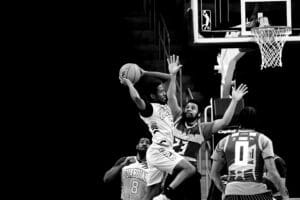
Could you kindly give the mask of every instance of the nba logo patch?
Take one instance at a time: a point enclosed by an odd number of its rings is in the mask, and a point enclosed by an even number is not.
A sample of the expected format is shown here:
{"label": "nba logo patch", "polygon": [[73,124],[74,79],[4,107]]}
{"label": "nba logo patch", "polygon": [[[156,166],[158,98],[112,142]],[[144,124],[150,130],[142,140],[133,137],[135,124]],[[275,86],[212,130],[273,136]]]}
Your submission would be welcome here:
{"label": "nba logo patch", "polygon": [[202,23],[201,27],[202,31],[211,31],[211,11],[209,10],[202,10],[202,18],[201,23],[202,21],[201,25]]}

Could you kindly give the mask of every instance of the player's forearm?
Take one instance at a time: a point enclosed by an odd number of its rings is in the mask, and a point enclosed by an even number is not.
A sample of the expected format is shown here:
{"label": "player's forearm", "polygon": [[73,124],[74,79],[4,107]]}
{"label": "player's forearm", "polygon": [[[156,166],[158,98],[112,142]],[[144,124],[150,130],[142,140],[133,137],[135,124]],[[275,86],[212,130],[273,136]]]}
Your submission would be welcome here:
{"label": "player's forearm", "polygon": [[176,98],[176,74],[172,74],[174,75],[170,75],[170,81],[169,86],[167,92],[168,98]]}
{"label": "player's forearm", "polygon": [[229,106],[228,107],[225,112],[222,119],[225,126],[229,124],[232,119],[233,116],[238,102],[236,101],[238,100],[232,99]]}
{"label": "player's forearm", "polygon": [[140,98],[140,96],[138,92],[135,88],[132,83],[128,85],[129,92],[130,96],[132,99],[133,100],[138,99],[136,98]]}
{"label": "player's forearm", "polygon": [[212,178],[217,188],[223,193],[225,193],[225,185],[223,184],[221,180],[220,175],[216,175],[212,176]]}
{"label": "player's forearm", "polygon": [[214,133],[218,131],[228,125],[232,119],[233,116],[237,105],[237,101],[233,99],[232,99],[230,104],[226,110],[222,118],[220,119],[215,120],[212,128],[212,132]]}
{"label": "player's forearm", "polygon": [[166,80],[170,79],[171,75],[167,73],[152,71],[146,71],[145,70],[144,75],[147,75],[159,78]]}
{"label": "player's forearm", "polygon": [[282,196],[282,197],[287,198],[288,198],[289,194],[288,195],[288,191],[284,184],[284,183],[280,178],[279,174],[275,171],[269,171],[270,179],[274,184]]}
{"label": "player's forearm", "polygon": [[140,96],[138,92],[135,88],[131,82],[128,86],[131,99],[134,101],[139,110],[144,110],[145,108],[145,103],[144,101]]}
{"label": "player's forearm", "polygon": [[170,106],[174,120],[178,118],[178,117],[181,113],[181,109],[178,103],[176,95],[176,74],[172,75],[171,76],[171,77],[168,90],[167,92],[168,100],[168,105]]}
{"label": "player's forearm", "polygon": [[115,166],[110,169],[110,170],[106,172],[103,178],[104,183],[108,183],[114,180],[120,172],[122,168],[122,167],[120,164],[119,166]]}

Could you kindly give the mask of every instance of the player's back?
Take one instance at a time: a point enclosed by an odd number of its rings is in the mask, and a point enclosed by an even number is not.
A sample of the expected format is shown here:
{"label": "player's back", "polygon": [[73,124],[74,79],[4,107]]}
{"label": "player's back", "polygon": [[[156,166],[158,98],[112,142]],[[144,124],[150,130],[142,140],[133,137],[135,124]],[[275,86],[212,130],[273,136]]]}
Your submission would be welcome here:
{"label": "player's back", "polygon": [[225,149],[225,154],[227,162],[228,169],[229,175],[229,181],[243,181],[241,182],[248,181],[259,182],[262,180],[263,170],[264,161],[261,155],[261,150],[259,142],[259,135],[261,134],[252,130],[241,130],[238,132],[233,134],[228,137],[227,146]]}
{"label": "player's back", "polygon": [[146,164],[145,163],[141,163],[136,160],[136,162],[122,168],[122,187],[121,196],[122,200],[136,200],[143,199],[141,198],[145,195],[146,185],[146,176],[148,172],[148,168]]}
{"label": "player's back", "polygon": [[256,194],[266,192],[266,188],[262,182],[263,170],[264,162],[264,158],[268,157],[273,156],[273,151],[269,149],[270,140],[264,135],[260,133],[253,130],[239,130],[239,131],[228,136],[225,139],[224,151],[227,163],[228,175],[228,183],[226,189],[228,193],[232,193],[234,194],[239,193],[244,194],[244,190],[249,194]]}

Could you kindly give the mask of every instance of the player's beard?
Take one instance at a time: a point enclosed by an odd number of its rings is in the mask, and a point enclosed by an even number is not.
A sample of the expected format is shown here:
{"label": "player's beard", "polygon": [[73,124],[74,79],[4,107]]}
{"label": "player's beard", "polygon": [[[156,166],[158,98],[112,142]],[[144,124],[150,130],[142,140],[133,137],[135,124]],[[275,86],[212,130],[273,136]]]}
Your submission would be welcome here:
{"label": "player's beard", "polygon": [[161,100],[162,104],[167,104],[168,100],[168,97],[166,96],[162,97]]}
{"label": "player's beard", "polygon": [[194,114],[189,113],[185,113],[183,115],[183,119],[188,123],[190,123],[195,122],[193,121],[197,120],[197,116],[192,115]]}
{"label": "player's beard", "polygon": [[141,159],[144,159],[146,156],[146,150],[137,150],[139,154]]}

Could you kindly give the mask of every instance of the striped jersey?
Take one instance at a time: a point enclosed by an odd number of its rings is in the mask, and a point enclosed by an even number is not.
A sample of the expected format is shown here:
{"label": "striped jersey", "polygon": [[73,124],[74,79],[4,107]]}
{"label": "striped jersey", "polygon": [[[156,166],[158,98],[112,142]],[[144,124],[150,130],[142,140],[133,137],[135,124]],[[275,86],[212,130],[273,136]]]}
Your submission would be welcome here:
{"label": "striped jersey", "polygon": [[[274,157],[273,147],[272,142],[268,137],[261,133],[257,132],[253,130],[238,130],[238,132],[232,134],[227,136],[220,141],[216,147],[212,157],[213,160],[222,160],[227,163],[228,175],[228,183],[226,189],[232,191],[229,193],[236,191],[240,191],[241,188],[245,186],[250,193],[254,193],[259,191],[264,192],[265,188],[261,185],[264,168],[264,159],[270,157]],[[253,191],[250,189],[253,188]]]}
{"label": "striped jersey", "polygon": [[121,199],[124,200],[140,200],[145,194],[147,185],[146,180],[146,174],[147,176],[149,170],[148,166],[144,163],[138,162],[138,160],[134,157],[136,161],[136,162],[133,163],[122,168],[121,179],[121,184],[122,182],[121,189]]}
{"label": "striped jersey", "polygon": [[173,135],[174,127],[173,116],[170,108],[167,104],[151,103],[151,104],[153,108],[153,112],[151,116],[149,117],[144,117],[140,115],[141,119],[146,123],[152,135],[152,142],[158,144],[160,144],[172,147],[173,143]]}

